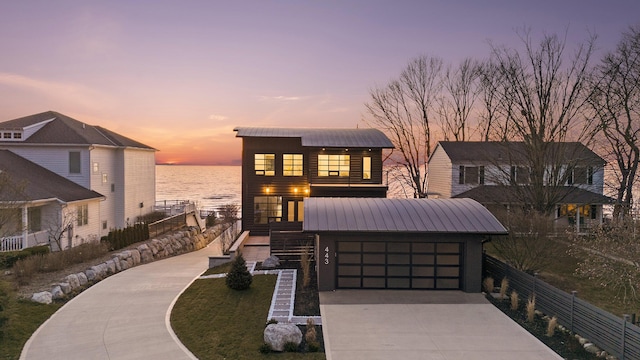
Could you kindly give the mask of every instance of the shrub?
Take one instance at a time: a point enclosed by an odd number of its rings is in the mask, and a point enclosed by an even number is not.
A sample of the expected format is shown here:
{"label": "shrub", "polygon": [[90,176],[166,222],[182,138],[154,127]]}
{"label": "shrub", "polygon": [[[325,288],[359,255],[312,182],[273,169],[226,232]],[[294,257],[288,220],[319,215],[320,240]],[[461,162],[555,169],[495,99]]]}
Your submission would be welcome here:
{"label": "shrub", "polygon": [[504,277],[501,282],[500,289],[500,298],[502,299],[506,298],[506,296],[509,284],[507,277]]}
{"label": "shrub", "polygon": [[12,267],[19,260],[24,259],[31,256],[49,254],[50,250],[48,245],[42,245],[24,249],[20,251],[16,251],[0,253],[0,269],[8,269]]}
{"label": "shrub", "polygon": [[227,275],[225,281],[228,288],[235,290],[245,290],[249,288],[252,282],[252,276],[246,267],[246,263],[241,253],[242,252],[237,252],[236,256],[232,263],[231,269]]}
{"label": "shrub", "polygon": [[494,279],[491,277],[486,277],[483,282],[483,286],[485,290],[485,292],[490,293],[492,293],[494,289]]}
{"label": "shrub", "polygon": [[284,344],[283,351],[286,352],[298,352],[298,346],[296,343],[292,342],[288,342]]}
{"label": "shrub", "polygon": [[271,353],[272,351],[272,350],[269,344],[265,343],[263,343],[260,347],[259,349],[260,353],[265,354]]}
{"label": "shrub", "polygon": [[527,321],[529,322],[533,322],[535,317],[535,305],[536,299],[535,301],[535,296],[534,296],[528,300],[526,309],[527,311]]}
{"label": "shrub", "polygon": [[147,223],[139,223],[132,226],[129,226],[123,229],[119,229],[111,230],[107,236],[102,238],[106,241],[110,250],[116,250],[121,249],[135,243],[147,240],[149,239],[149,228]]}
{"label": "shrub", "polygon": [[510,301],[511,299],[511,309],[515,311],[516,310],[518,309],[519,302],[519,298],[517,293],[515,290],[511,292]]}
{"label": "shrub", "polygon": [[307,343],[307,347],[309,352],[319,352],[320,350],[320,345],[317,341],[315,342],[311,342]]}

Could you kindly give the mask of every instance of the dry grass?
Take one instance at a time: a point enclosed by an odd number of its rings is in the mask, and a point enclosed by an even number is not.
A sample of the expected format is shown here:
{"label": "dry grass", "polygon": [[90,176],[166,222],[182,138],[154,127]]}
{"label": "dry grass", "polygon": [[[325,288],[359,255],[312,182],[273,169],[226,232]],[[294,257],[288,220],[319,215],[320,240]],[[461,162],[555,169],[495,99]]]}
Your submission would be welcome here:
{"label": "dry grass", "polygon": [[483,285],[485,292],[490,293],[492,293],[494,289],[495,285],[494,284],[494,279],[491,277],[486,277],[483,282]]}
{"label": "dry grass", "polygon": [[511,293],[510,297],[511,303],[511,309],[515,311],[516,310],[518,309],[519,303],[519,298],[518,294],[514,289]]}
{"label": "dry grass", "polygon": [[526,311],[527,309],[527,321],[532,323],[534,321],[535,317],[535,305],[536,301],[535,296],[530,298],[527,302]]}
{"label": "dry grass", "polygon": [[15,279],[19,285],[24,285],[28,284],[36,273],[46,273],[53,272],[65,269],[72,265],[81,263],[98,258],[108,253],[108,248],[105,243],[97,242],[87,243],[62,251],[39,255],[32,256],[19,260],[14,264],[13,269]]}
{"label": "dry grass", "polygon": [[557,318],[556,316],[552,316],[554,317],[550,318],[548,323],[546,336],[549,337],[550,337],[554,336],[555,330],[557,326]]}
{"label": "dry grass", "polygon": [[315,323],[313,319],[314,318],[308,318],[307,321],[307,329],[305,335],[305,339],[307,343],[317,343],[317,335],[315,327]]}
{"label": "dry grass", "polygon": [[502,299],[506,298],[507,290],[508,292],[509,282],[507,277],[504,277],[501,282],[500,289],[500,298]]}
{"label": "dry grass", "polygon": [[312,259],[311,246],[308,244],[304,246],[303,254],[300,255],[300,265],[302,270],[303,276],[303,288],[308,288],[310,284],[311,280],[311,263]]}

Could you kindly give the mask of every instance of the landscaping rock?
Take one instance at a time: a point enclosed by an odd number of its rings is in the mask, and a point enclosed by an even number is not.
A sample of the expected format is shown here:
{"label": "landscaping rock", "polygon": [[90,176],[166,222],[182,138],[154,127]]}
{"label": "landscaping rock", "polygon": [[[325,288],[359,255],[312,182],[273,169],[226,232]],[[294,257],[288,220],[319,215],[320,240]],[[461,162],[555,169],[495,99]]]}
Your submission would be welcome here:
{"label": "landscaping rock", "polygon": [[270,346],[273,351],[283,351],[285,344],[290,343],[300,344],[302,340],[302,333],[296,325],[292,324],[269,324],[264,331],[264,342]]}
{"label": "landscaping rock", "polygon": [[66,275],[65,279],[72,289],[75,289],[80,287],[80,281],[77,275],[78,274],[71,274],[67,276]]}
{"label": "landscaping rock", "polygon": [[35,293],[33,294],[31,299],[32,301],[44,304],[51,304],[52,302],[52,295],[51,293],[47,291],[42,291],[44,292]]}
{"label": "landscaping rock", "polygon": [[274,255],[271,256],[263,261],[262,263],[262,267],[265,268],[274,268],[280,265],[280,262],[278,257]]}
{"label": "landscaping rock", "polygon": [[113,259],[105,262],[105,264],[107,268],[107,275],[111,275],[116,273],[117,271],[116,267],[116,263]]}
{"label": "landscaping rock", "polygon": [[63,282],[58,284],[60,287],[62,291],[65,295],[70,293],[72,292],[72,288],[69,283],[65,282]]}
{"label": "landscaping rock", "polygon": [[140,252],[136,249],[134,249],[130,251],[131,255],[131,258],[134,266],[140,264],[141,262],[141,257]]}
{"label": "landscaping rock", "polygon": [[78,278],[80,285],[80,286],[84,286],[88,284],[88,278],[87,278],[85,273],[83,272],[79,272],[81,273],[77,273],[76,275]]}
{"label": "landscaping rock", "polygon": [[52,299],[59,299],[63,298],[65,294],[64,293],[59,285],[57,285],[52,287],[51,294]]}

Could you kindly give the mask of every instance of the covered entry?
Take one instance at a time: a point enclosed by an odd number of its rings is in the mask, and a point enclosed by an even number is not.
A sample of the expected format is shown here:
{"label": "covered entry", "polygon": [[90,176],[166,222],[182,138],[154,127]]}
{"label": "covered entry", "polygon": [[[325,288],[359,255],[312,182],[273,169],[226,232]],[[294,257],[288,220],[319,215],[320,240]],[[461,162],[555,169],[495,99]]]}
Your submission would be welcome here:
{"label": "covered entry", "polygon": [[506,230],[486,208],[471,199],[390,199],[382,198],[307,198],[305,202],[305,217],[303,228],[305,232],[315,234],[318,265],[318,290],[323,291],[338,289],[408,289],[431,290],[462,290],[468,292],[477,292],[481,291],[482,244],[493,236],[507,234]]}
{"label": "covered entry", "polygon": [[381,242],[362,241],[337,241],[337,288],[397,289],[438,289],[457,290],[461,288],[462,244],[458,243],[379,241]]}

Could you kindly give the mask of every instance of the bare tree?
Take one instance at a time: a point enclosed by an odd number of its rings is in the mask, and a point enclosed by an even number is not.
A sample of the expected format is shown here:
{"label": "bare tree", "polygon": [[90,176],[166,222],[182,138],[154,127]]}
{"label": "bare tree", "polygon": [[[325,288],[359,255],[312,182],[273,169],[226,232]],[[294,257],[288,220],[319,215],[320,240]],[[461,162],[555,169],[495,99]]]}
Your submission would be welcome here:
{"label": "bare tree", "polygon": [[45,223],[45,229],[48,236],[49,246],[51,251],[60,251],[70,247],[63,244],[63,240],[73,236],[73,230],[77,220],[77,216],[75,212],[66,208],[62,208],[58,216],[51,218]]}
{"label": "bare tree", "polygon": [[414,197],[422,198],[427,196],[427,162],[432,150],[433,133],[432,131],[435,101],[442,85],[441,76],[443,65],[442,59],[435,57],[422,56],[411,60],[398,79],[391,81],[387,86],[370,90],[371,101],[365,105],[371,118],[364,119],[366,123],[385,132],[395,146],[396,154],[390,158],[402,171],[395,175],[404,180],[402,183],[411,186]]}
{"label": "bare tree", "polygon": [[566,38],[560,38],[556,35],[544,35],[538,45],[534,44],[529,31],[520,34],[524,49],[520,51],[504,47],[492,46],[491,61],[483,69],[488,72],[481,77],[485,82],[492,81],[496,83],[484,83],[485,96],[491,96],[484,103],[490,113],[491,125],[486,129],[493,129],[492,138],[502,141],[519,141],[524,144],[518,154],[512,154],[523,168],[527,168],[529,180],[523,190],[523,203],[528,203],[535,210],[546,213],[553,211],[557,203],[567,195],[565,184],[574,164],[566,160],[572,158],[568,150],[575,147],[557,145],[569,140],[589,143],[596,129],[586,121],[584,115],[587,107],[589,66],[595,40],[594,35],[578,46],[573,56],[567,60],[566,49]]}
{"label": "bare tree", "polygon": [[453,69],[451,67],[447,68],[443,81],[443,90],[441,95],[438,100],[438,105],[437,109],[439,117],[439,121],[444,140],[463,141],[469,141],[477,127],[470,120],[472,111],[479,94],[479,64],[474,60],[467,58],[461,62],[457,68]]}
{"label": "bare tree", "polygon": [[[5,237],[18,234],[24,230],[22,227],[22,208],[26,199],[24,183],[16,182],[6,171],[0,171],[0,240]],[[0,250],[6,245],[4,242],[0,244]],[[11,249],[13,249],[15,244],[12,244]]]}
{"label": "bare tree", "polygon": [[634,200],[633,192],[637,182],[638,166],[640,162],[640,26],[636,26],[623,33],[622,38],[618,44],[616,50],[606,54],[597,68],[593,83],[594,91],[590,101],[601,129],[600,136],[606,145],[604,152],[613,165],[613,173],[616,202],[614,209],[614,218],[618,219],[629,214]]}

